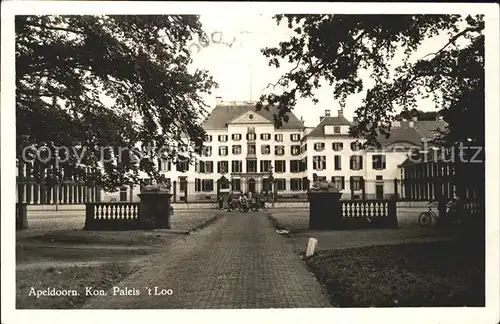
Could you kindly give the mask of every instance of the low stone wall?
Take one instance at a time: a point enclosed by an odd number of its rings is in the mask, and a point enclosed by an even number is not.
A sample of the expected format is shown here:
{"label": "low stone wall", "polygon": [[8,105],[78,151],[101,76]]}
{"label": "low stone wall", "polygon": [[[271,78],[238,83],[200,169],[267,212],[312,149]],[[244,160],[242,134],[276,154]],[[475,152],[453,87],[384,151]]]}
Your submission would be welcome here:
{"label": "low stone wall", "polygon": [[[176,202],[178,203],[171,203],[174,209],[182,210],[189,209],[214,209],[216,204],[215,202],[200,202],[182,203]],[[397,204],[397,208],[413,208],[424,209],[427,207],[428,201],[398,201]],[[309,202],[279,202],[279,201],[275,203],[274,208],[309,208]],[[27,205],[27,212],[34,211],[55,211],[56,209],[55,205]],[[58,208],[59,211],[85,211],[85,204],[78,204],[76,205],[59,205]],[[272,203],[268,203],[268,207],[271,208]]]}

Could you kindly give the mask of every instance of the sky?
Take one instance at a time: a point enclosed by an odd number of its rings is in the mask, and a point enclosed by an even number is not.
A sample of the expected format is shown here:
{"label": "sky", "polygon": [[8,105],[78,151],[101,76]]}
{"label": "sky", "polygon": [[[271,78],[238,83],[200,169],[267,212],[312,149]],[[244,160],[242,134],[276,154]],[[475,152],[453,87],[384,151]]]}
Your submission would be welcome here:
{"label": "sky", "polygon": [[[279,69],[268,66],[268,60],[260,52],[260,48],[276,46],[281,41],[289,39],[294,33],[282,23],[279,27],[270,15],[210,15],[202,14],[200,19],[206,33],[211,36],[214,32],[214,39],[223,43],[232,43],[235,37],[236,40],[231,47],[220,43],[211,43],[198,51],[197,41],[190,45],[193,55],[193,61],[192,68],[204,69],[209,71],[219,85],[212,95],[206,97],[206,101],[211,107],[215,107],[215,97],[220,96],[225,101],[257,101],[269,83],[276,83],[280,76],[292,67],[287,61]],[[319,102],[316,106],[310,99],[300,99],[293,112],[299,119],[303,116],[306,126],[313,127],[319,122],[319,118],[324,115],[325,110],[330,110],[333,117],[340,108],[339,103],[333,100],[332,88],[325,84],[315,92]],[[445,38],[441,36],[423,44],[415,54],[414,58],[422,57],[426,54],[434,52],[446,44]],[[362,102],[365,92],[347,97],[344,115],[351,121],[355,110]],[[419,110],[437,110],[431,101],[422,101]],[[370,83],[367,72],[363,80]]]}

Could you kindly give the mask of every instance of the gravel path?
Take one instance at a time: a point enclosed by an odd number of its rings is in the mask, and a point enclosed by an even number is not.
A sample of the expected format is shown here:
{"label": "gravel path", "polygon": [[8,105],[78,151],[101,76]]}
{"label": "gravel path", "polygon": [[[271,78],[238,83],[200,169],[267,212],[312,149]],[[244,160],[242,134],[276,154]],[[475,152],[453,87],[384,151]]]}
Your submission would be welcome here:
{"label": "gravel path", "polygon": [[[182,308],[271,308],[332,307],[320,285],[304,265],[300,258],[276,231],[268,217],[262,213],[227,213],[214,224],[188,237],[184,242],[171,245],[141,269],[118,284],[119,288],[139,291],[139,295],[114,295],[109,290],[106,296],[93,297],[84,307],[88,309],[100,308],[122,309],[153,308],[157,309]],[[172,295],[154,295],[154,287],[158,287],[158,293],[163,289]],[[146,287],[151,289],[151,296]]]}

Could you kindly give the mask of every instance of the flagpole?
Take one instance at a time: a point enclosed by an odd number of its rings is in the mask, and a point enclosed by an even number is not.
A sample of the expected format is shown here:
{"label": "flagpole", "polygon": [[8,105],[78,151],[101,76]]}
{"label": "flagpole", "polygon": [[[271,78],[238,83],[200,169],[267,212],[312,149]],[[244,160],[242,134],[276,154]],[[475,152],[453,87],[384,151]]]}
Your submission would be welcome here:
{"label": "flagpole", "polygon": [[250,82],[249,88],[250,94],[250,102],[254,101],[253,100],[253,82],[252,67],[252,63],[250,62],[249,66],[250,72],[249,70]]}

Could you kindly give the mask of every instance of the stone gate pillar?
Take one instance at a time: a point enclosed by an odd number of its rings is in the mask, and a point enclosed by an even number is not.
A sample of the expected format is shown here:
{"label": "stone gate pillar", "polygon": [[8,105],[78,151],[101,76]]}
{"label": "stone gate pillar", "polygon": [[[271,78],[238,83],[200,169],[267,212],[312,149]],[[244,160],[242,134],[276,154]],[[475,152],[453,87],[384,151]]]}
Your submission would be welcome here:
{"label": "stone gate pillar", "polygon": [[172,195],[168,189],[159,185],[151,185],[145,187],[138,196],[140,197],[139,216],[139,227],[142,229],[170,229],[170,199]]}

